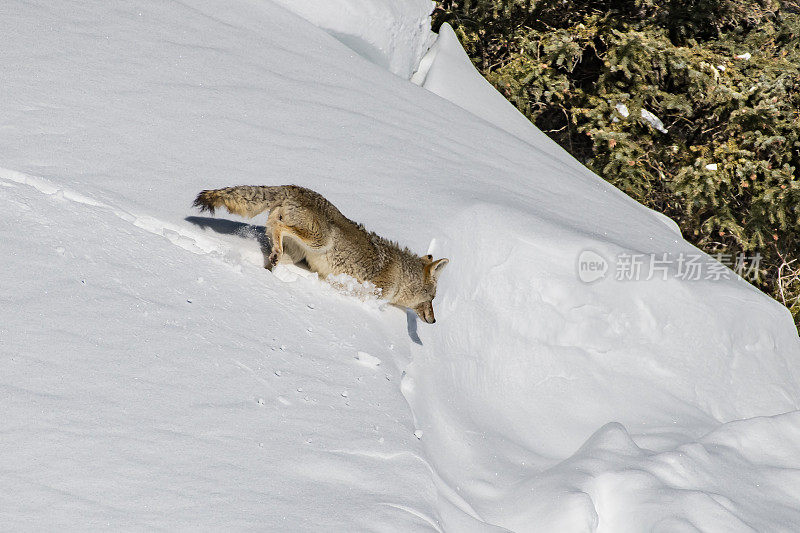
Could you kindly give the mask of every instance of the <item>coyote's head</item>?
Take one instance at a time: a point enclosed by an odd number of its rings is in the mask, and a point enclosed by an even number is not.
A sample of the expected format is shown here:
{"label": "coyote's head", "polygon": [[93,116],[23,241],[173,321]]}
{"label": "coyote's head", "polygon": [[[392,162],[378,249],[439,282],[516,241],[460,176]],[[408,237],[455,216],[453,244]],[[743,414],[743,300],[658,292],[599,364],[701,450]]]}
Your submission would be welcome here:
{"label": "coyote's head", "polygon": [[437,281],[442,271],[450,260],[444,258],[434,261],[430,254],[419,258],[415,265],[405,265],[402,272],[397,295],[393,303],[407,307],[415,311],[422,320],[431,324],[435,322],[432,301],[436,295]]}

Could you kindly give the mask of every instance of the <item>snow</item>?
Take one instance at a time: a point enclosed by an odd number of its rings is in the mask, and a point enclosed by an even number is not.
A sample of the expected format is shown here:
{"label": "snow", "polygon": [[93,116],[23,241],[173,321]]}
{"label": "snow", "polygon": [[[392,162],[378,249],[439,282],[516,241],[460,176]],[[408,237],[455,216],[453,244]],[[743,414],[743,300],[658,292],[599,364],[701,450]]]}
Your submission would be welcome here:
{"label": "snow", "polygon": [[[642,207],[585,169],[522,118],[475,72],[447,25],[431,50],[425,18],[430,3],[377,1],[291,2],[291,11],[273,2],[34,2],[11,0],[0,19],[5,104],[0,109],[0,203],[6,215],[0,223],[6,275],[0,282],[0,388],[3,392],[3,437],[0,441],[0,523],[6,529],[255,529],[273,531],[792,531],[800,527],[800,345],[789,312],[739,279],[682,279],[675,260],[653,277],[657,257],[701,256],[710,274],[713,262],[680,238],[673,223]],[[438,323],[428,326],[348,280],[332,284],[296,267],[279,265],[272,274],[264,270],[259,237],[263,220],[200,216],[189,207],[198,190],[229,185],[299,183],[323,193],[348,216],[417,251],[451,259],[434,301]],[[642,256],[640,280],[620,278],[623,257]],[[604,275],[582,282],[580,258],[597,264]]]}
{"label": "snow", "polygon": [[660,118],[659,118],[651,112],[641,108],[641,117],[647,122],[655,129],[662,133],[668,133],[668,132]]}
{"label": "snow", "polygon": [[[533,143],[537,140],[549,139],[534,128],[530,128],[530,122],[522,115],[476,71],[466,53],[461,46],[450,24],[444,24],[441,28],[438,38],[423,61],[423,65],[413,80],[420,85],[490,123],[499,127],[525,141]],[[457,79],[462,83],[452,84],[453,79]]]}
{"label": "snow", "polygon": [[431,0],[406,0],[399,2],[365,0],[322,0],[299,2],[295,0],[275,0],[279,4],[303,17],[328,33],[361,57],[407,80],[415,73],[423,56],[434,42],[435,36],[430,30],[430,16],[436,4]]}
{"label": "snow", "polygon": [[[661,120],[651,112],[642,108],[640,111],[641,118],[650,124],[655,129],[663,133],[668,133],[668,131]],[[628,118],[630,113],[627,106],[622,103],[616,103],[615,108],[620,115],[624,118]],[[612,117],[612,122],[617,122],[620,120],[616,117]]]}
{"label": "snow", "polygon": [[355,357],[360,363],[366,366],[370,367],[375,368],[381,364],[381,360],[378,358],[367,353],[362,351],[358,351]]}

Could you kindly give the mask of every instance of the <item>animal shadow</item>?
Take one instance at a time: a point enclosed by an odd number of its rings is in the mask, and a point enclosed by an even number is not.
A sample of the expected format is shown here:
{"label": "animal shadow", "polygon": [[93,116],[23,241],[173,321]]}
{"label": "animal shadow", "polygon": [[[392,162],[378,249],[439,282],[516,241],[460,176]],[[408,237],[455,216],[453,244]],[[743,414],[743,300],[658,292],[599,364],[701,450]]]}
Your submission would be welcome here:
{"label": "animal shadow", "polygon": [[407,320],[407,328],[408,334],[411,340],[415,343],[421,346],[423,344],[418,334],[417,330],[418,318],[415,312],[408,309],[405,309]]}
{"label": "animal shadow", "polygon": [[246,240],[255,239],[259,244],[264,261],[264,265],[267,265],[267,261],[272,249],[272,243],[270,238],[265,231],[265,227],[251,224],[224,219],[194,216],[190,216],[183,219],[203,229],[208,229],[220,234],[229,235],[233,235]]}

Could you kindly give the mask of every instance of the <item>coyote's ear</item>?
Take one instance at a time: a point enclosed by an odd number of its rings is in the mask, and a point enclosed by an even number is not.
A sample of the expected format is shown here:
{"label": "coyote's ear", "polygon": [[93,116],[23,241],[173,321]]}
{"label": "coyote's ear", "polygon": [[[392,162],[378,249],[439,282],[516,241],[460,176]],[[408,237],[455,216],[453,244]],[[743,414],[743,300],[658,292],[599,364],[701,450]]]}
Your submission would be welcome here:
{"label": "coyote's ear", "polygon": [[437,260],[426,266],[426,269],[429,277],[434,281],[438,280],[438,278],[445,266],[449,263],[449,259],[445,258]]}

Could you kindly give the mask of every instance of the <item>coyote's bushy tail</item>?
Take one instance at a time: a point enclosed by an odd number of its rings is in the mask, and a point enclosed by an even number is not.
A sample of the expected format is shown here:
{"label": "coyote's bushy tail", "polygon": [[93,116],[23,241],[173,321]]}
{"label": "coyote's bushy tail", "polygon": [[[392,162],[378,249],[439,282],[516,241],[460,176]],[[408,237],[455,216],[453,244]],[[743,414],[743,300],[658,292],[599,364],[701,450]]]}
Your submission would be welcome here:
{"label": "coyote's bushy tail", "polygon": [[266,210],[270,209],[270,206],[281,186],[236,186],[213,190],[203,190],[196,198],[193,205],[203,211],[207,210],[213,215],[216,208],[223,206],[231,213],[251,218]]}

